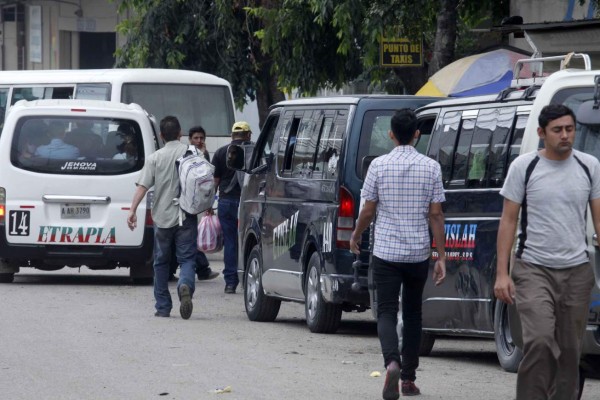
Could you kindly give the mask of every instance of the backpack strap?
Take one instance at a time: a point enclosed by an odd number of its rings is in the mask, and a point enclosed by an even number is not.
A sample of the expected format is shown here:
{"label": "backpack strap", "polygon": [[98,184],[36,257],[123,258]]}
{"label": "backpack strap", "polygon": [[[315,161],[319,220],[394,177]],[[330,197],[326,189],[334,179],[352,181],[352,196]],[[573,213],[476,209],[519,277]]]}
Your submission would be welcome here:
{"label": "backpack strap", "polygon": [[537,154],[534,159],[529,163],[526,170],[524,182],[524,193],[523,200],[521,206],[521,231],[518,237],[519,240],[517,250],[515,256],[520,259],[525,247],[525,243],[527,236],[526,232],[527,222],[527,203],[526,198],[527,186],[533,171],[539,161],[539,157]]}

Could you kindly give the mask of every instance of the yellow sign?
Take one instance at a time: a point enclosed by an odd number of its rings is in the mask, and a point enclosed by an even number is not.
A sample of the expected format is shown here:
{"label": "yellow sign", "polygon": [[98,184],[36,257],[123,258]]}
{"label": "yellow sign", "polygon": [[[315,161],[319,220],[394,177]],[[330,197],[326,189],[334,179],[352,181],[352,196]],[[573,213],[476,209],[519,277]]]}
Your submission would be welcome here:
{"label": "yellow sign", "polygon": [[423,51],[422,40],[414,41],[403,38],[382,38],[380,44],[380,65],[386,67],[417,67],[423,65]]}

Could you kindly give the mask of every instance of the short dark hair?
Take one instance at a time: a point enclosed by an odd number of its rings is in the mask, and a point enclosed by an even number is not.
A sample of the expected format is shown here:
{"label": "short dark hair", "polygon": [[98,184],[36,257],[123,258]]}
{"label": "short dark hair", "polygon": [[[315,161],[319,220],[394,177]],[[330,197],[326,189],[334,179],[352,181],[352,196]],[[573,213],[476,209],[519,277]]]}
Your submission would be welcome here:
{"label": "short dark hair", "polygon": [[407,145],[413,140],[417,127],[417,118],[415,112],[407,107],[396,111],[391,120],[391,129],[394,136],[401,145]]}
{"label": "short dark hair", "polygon": [[160,122],[160,131],[163,137],[167,142],[177,140],[181,131],[181,127],[178,119],[174,116],[165,116]]}
{"label": "short dark hair", "polygon": [[548,124],[552,121],[559,118],[566,116],[571,116],[575,124],[576,118],[574,112],[568,107],[561,104],[551,104],[542,108],[542,109],[538,118],[538,123],[541,128],[545,129]]}
{"label": "short dark hair", "polygon": [[188,134],[190,138],[192,137],[194,133],[202,133],[206,138],[206,132],[202,126],[195,126],[191,128],[190,128],[188,132]]}

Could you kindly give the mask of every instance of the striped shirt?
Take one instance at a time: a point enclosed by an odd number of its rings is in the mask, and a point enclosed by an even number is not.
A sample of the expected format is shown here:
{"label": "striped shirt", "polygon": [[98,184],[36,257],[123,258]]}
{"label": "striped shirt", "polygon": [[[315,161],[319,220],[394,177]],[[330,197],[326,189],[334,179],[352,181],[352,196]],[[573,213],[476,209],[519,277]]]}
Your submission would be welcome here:
{"label": "striped shirt", "polygon": [[396,147],[389,153],[373,160],[366,176],[361,194],[363,200],[377,202],[377,212],[373,255],[387,261],[412,263],[421,262],[429,258],[431,252],[428,217],[430,203],[440,203],[445,201],[440,165],[435,161],[417,152],[414,147],[406,145]]}

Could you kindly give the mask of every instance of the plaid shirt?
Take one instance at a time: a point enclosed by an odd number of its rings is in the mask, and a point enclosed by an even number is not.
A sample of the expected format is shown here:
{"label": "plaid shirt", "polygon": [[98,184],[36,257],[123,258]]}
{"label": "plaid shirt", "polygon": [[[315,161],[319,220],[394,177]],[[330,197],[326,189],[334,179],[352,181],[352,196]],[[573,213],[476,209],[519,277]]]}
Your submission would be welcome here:
{"label": "plaid shirt", "polygon": [[421,262],[429,258],[431,252],[428,217],[430,203],[440,203],[445,201],[440,165],[435,161],[417,152],[413,146],[396,146],[390,153],[372,160],[360,195],[367,201],[377,202],[377,215],[375,227],[375,237],[373,255],[386,261],[412,263]]}

